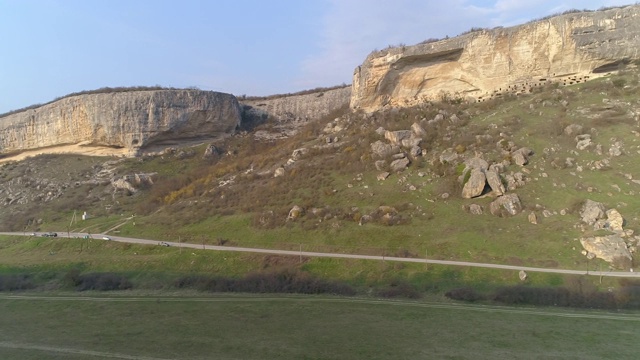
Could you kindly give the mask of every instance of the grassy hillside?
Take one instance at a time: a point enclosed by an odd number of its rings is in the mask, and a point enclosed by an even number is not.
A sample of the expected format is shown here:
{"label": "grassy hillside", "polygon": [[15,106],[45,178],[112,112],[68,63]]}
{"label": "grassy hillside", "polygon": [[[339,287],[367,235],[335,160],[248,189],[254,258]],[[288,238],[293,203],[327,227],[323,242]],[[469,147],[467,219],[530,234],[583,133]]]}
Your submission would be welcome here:
{"label": "grassy hillside", "polygon": [[[297,135],[284,140],[258,141],[248,132],[215,144],[218,151],[213,157],[203,158],[205,145],[138,159],[122,159],[106,167],[106,159],[71,156],[48,156],[2,166],[0,177],[24,193],[39,188],[37,183],[25,183],[25,177],[48,179],[49,183],[66,185],[59,197],[23,203],[7,198],[0,214],[0,228],[26,231],[69,230],[92,233],[103,232],[145,238],[213,244],[420,257],[581,269],[591,266],[606,269],[610,264],[596,259],[589,261],[581,253],[580,237],[594,232],[580,228],[578,210],[586,198],[604,203],[607,208],[616,208],[626,219],[625,229],[638,231],[638,182],[639,124],[638,71],[628,70],[587,83],[563,87],[552,84],[531,94],[469,105],[456,101],[426,104],[414,108],[385,110],[372,114],[338,112],[300,129]],[[503,174],[523,173],[526,183],[513,191],[520,197],[524,211],[513,217],[492,216],[487,209],[494,198],[491,194],[473,199],[463,199],[460,194],[464,181],[462,159],[479,156],[492,163],[510,160]],[[423,156],[414,158],[407,169],[380,181],[371,144],[384,138],[375,129],[408,130],[414,122],[422,125],[427,132],[422,137]],[[410,265],[403,269],[371,269],[370,265],[355,265],[329,260],[311,260],[304,266],[323,275],[339,278],[389,278],[391,273],[411,277]],[[90,178],[109,167],[111,179],[138,173],[155,173],[152,184],[136,185],[139,191],[114,190],[109,181],[86,183],[77,180]],[[527,166],[517,166],[503,149],[510,144],[534,150]],[[575,135],[566,135],[564,129],[570,124],[582,125],[581,134],[590,134],[594,144],[585,150],[576,150]],[[246,258],[239,258],[233,265],[198,269],[233,273],[246,266]],[[502,279],[502,275],[486,275],[481,271],[461,270],[465,277]],[[173,252],[149,260],[173,268]],[[483,215],[472,215],[466,209],[472,204],[483,206]],[[286,219],[295,204],[303,209],[295,219]],[[450,162],[441,159],[442,153],[454,153],[460,160]],[[538,225],[531,224],[527,218],[532,211],[538,216]],[[76,220],[85,210],[92,216],[88,221]],[[284,176],[274,177],[274,170],[284,166]],[[293,151],[300,148],[308,149],[294,160]],[[621,155],[611,155],[610,148],[620,148]],[[268,123],[255,130],[270,131]],[[189,268],[175,264],[178,272]],[[440,113],[443,121],[432,122]],[[361,225],[363,217],[371,220]]]}

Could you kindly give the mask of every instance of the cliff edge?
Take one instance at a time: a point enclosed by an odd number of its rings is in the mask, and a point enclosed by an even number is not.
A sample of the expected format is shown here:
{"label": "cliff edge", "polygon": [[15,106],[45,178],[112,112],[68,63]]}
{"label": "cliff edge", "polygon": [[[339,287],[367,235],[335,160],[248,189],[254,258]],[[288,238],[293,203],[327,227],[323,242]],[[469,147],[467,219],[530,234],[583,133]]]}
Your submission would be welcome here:
{"label": "cliff edge", "polygon": [[570,13],[513,27],[474,31],[454,38],[411,46],[392,48],[370,54],[361,66],[355,68],[350,105],[352,109],[361,109],[368,112],[387,106],[408,106],[448,96],[462,97],[482,101],[507,92],[518,93],[526,92],[549,81],[556,81],[567,85],[584,81],[616,69],[621,64],[640,58],[640,4],[601,11]]}
{"label": "cliff edge", "polygon": [[241,110],[236,98],[229,94],[196,90],[150,90],[142,91],[115,92],[72,96],[35,108],[16,113],[0,118],[0,153],[18,152],[31,149],[68,144],[84,143],[90,145],[124,148],[128,150],[129,155],[137,155],[141,149],[168,140],[203,138],[210,138],[232,133],[241,123]]}

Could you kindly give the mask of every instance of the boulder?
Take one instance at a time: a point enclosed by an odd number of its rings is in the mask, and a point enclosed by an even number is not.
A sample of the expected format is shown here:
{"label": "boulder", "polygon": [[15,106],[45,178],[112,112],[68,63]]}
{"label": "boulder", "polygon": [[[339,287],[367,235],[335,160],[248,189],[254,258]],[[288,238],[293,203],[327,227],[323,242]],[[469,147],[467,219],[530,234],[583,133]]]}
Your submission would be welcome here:
{"label": "boulder", "polygon": [[524,270],[520,270],[518,276],[519,274],[519,278],[521,281],[525,281],[528,277],[528,275]]}
{"label": "boulder", "polygon": [[620,235],[614,234],[614,235],[590,237],[586,238],[581,238],[580,241],[583,247],[588,253],[593,254],[597,257],[613,264],[627,264],[632,262],[632,256],[629,251],[625,242]]}
{"label": "boulder", "polygon": [[577,141],[576,148],[579,150],[584,150],[593,145],[593,144],[590,138],[586,139]]}
{"label": "boulder", "polygon": [[392,172],[400,172],[406,169],[410,163],[409,159],[405,158],[401,158],[403,159],[398,159],[393,161],[390,165],[390,168]]}
{"label": "boulder", "polygon": [[462,198],[471,198],[479,196],[482,194],[486,184],[486,177],[484,172],[477,169],[473,169],[468,180],[464,185],[462,192]]}
{"label": "boulder", "polygon": [[279,177],[284,175],[285,174],[285,170],[284,167],[278,167],[274,172],[274,177]]}
{"label": "boulder", "polygon": [[301,216],[302,216],[303,212],[303,210],[300,206],[296,205],[292,207],[292,208],[289,212],[287,219],[288,220],[295,220]]}
{"label": "boulder", "polygon": [[512,158],[513,162],[517,165],[522,166],[526,165],[528,163],[528,159],[527,158],[523,153],[519,152],[516,152],[512,153]]}
{"label": "boulder", "polygon": [[518,214],[522,210],[522,206],[519,197],[515,194],[508,194],[499,197],[495,200],[489,205],[490,211],[492,214],[498,216],[509,215],[513,216]]}
{"label": "boulder", "polygon": [[297,148],[299,149],[295,149],[292,153],[292,159],[297,160],[301,157],[307,154],[308,154],[309,150],[306,148]]}
{"label": "boulder", "polygon": [[409,155],[414,158],[418,157],[422,155],[422,149],[418,146],[413,146],[409,151]]}
{"label": "boulder", "polygon": [[615,209],[611,209],[607,211],[606,210],[607,221],[605,227],[615,232],[621,232],[623,231],[624,219],[620,213]]}
{"label": "boulder", "polygon": [[582,126],[578,124],[572,124],[565,127],[564,132],[566,135],[571,136],[575,136],[581,134],[583,130],[583,126]]}
{"label": "boulder", "polygon": [[126,176],[125,177],[112,180],[111,184],[115,191],[116,190],[123,190],[132,194],[137,192],[137,190],[128,180]]}
{"label": "boulder", "polygon": [[394,215],[398,213],[397,209],[394,209],[396,208],[390,206],[382,205],[383,206],[379,206],[377,212],[381,215],[391,214]]}
{"label": "boulder", "polygon": [[481,158],[477,157],[467,159],[464,161],[465,167],[464,173],[468,170],[476,169],[481,171],[484,172],[489,169],[489,165],[487,161]]}
{"label": "boulder", "polygon": [[417,123],[413,123],[411,127],[411,130],[416,137],[422,137],[426,135],[427,133],[424,128]]}
{"label": "boulder", "polygon": [[489,170],[492,171],[493,171],[499,174],[504,172],[506,167],[503,163],[494,163],[489,166]]}
{"label": "boulder", "polygon": [[386,169],[387,164],[385,160],[376,160],[374,164],[376,168],[378,171],[382,171]]}
{"label": "boulder", "polygon": [[594,225],[597,221],[605,217],[605,206],[601,203],[597,202],[587,199],[581,209],[580,214],[581,220],[585,223],[590,225]]}
{"label": "boulder", "polygon": [[420,145],[422,141],[422,139],[420,138],[410,137],[412,138],[407,138],[402,140],[401,143],[402,147],[405,148],[410,148],[415,147]]}
{"label": "boulder", "polygon": [[449,149],[444,150],[439,157],[439,161],[443,164],[449,163],[449,164],[457,162],[459,158],[459,154],[458,154],[451,148],[447,148]]}
{"label": "boulder", "polygon": [[528,221],[532,224],[538,224],[537,216],[535,212],[531,212],[528,216]]}
{"label": "boulder", "polygon": [[386,131],[387,130],[382,127],[380,127],[375,130],[375,131],[378,135],[383,136],[385,135]]}
{"label": "boulder", "polygon": [[526,157],[528,157],[534,154],[533,150],[527,147],[523,147],[516,150],[512,152],[515,153],[519,153]]}
{"label": "boulder", "polygon": [[393,145],[399,146],[402,142],[402,140],[411,138],[412,132],[409,130],[399,130],[397,131],[386,131],[385,134],[385,139],[386,139]]}
{"label": "boulder", "polygon": [[483,207],[477,204],[470,204],[468,210],[469,208],[469,212],[474,215],[482,215],[483,213]]}
{"label": "boulder", "polygon": [[617,142],[612,145],[611,146],[609,150],[609,155],[613,157],[617,157],[622,155],[622,147],[620,143],[618,142]]}
{"label": "boulder", "polygon": [[359,221],[359,225],[362,226],[364,224],[371,222],[373,220],[372,216],[366,214],[362,216]]}
{"label": "boulder", "polygon": [[377,175],[377,180],[382,181],[387,179],[390,175],[390,173],[388,172],[384,172]]}
{"label": "boulder", "polygon": [[492,170],[487,170],[485,173],[487,182],[493,191],[495,195],[500,196],[504,194],[506,190],[504,186],[498,173]]}
{"label": "boulder", "polygon": [[391,145],[383,142],[381,141],[376,141],[370,145],[373,154],[379,157],[385,157],[390,155],[397,151],[397,148],[395,148]]}
{"label": "boulder", "polygon": [[209,144],[206,148],[203,155],[203,159],[206,159],[215,157],[223,153],[221,150],[214,145],[213,144]]}

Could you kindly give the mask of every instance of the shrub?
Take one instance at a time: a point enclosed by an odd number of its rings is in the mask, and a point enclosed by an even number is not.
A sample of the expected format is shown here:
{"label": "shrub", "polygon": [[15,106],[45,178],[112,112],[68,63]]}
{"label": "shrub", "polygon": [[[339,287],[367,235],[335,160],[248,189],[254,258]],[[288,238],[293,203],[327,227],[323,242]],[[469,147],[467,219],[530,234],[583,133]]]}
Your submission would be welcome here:
{"label": "shrub", "polygon": [[24,290],[34,288],[35,286],[31,280],[30,276],[23,274],[10,274],[6,275],[0,275],[0,291],[9,291]]}
{"label": "shrub", "polygon": [[97,290],[99,291],[122,290],[127,290],[133,287],[132,283],[124,276],[114,273],[88,273],[88,274],[73,276],[69,279],[72,280],[77,291]]}
{"label": "shrub", "polygon": [[456,300],[471,302],[479,301],[484,299],[484,296],[478,292],[474,289],[469,287],[459,288],[453,289],[445,293],[445,296],[451,299]]}
{"label": "shrub", "polygon": [[613,86],[619,89],[624,88],[624,87],[626,84],[626,80],[623,78],[617,78],[612,81]]}
{"label": "shrub", "polygon": [[415,299],[420,298],[421,295],[415,287],[407,282],[403,280],[399,280],[393,282],[387,287],[381,289],[376,292],[376,296],[387,298],[396,298],[400,297],[404,298]]}
{"label": "shrub", "polygon": [[355,290],[350,286],[341,282],[319,279],[305,272],[298,271],[294,269],[285,269],[281,270],[251,273],[242,278],[238,279],[221,277],[213,277],[202,275],[191,275],[179,278],[174,282],[174,286],[178,288],[192,288],[200,291],[221,292],[269,293],[291,293],[314,294],[355,295]]}

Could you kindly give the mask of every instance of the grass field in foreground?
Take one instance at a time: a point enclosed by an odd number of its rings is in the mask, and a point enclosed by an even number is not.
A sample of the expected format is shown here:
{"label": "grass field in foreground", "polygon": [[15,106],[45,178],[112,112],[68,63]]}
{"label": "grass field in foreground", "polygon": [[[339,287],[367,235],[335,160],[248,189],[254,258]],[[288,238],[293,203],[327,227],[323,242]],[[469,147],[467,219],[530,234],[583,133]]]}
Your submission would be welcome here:
{"label": "grass field in foreground", "polygon": [[531,309],[351,299],[323,297],[231,296],[193,297],[138,297],[98,294],[92,296],[0,295],[0,359],[96,359],[105,357],[127,359],[493,359],[629,359],[637,357],[637,330],[640,320],[639,314],[549,309]]}

